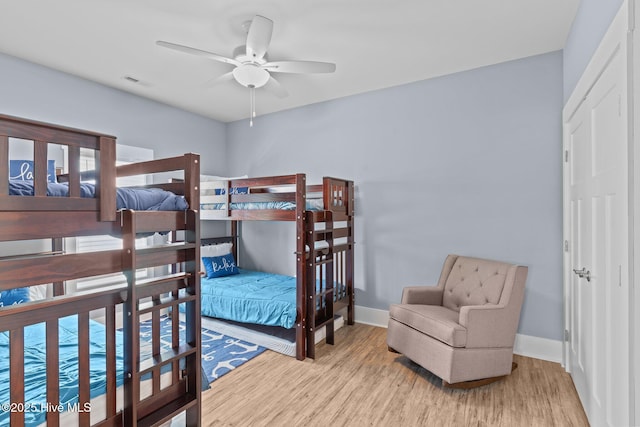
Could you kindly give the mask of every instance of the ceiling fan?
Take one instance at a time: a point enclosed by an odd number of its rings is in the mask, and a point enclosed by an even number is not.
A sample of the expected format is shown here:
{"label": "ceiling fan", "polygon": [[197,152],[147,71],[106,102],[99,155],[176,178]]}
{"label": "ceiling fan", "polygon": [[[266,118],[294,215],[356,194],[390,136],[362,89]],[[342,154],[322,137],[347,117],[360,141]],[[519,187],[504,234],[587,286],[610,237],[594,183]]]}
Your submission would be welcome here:
{"label": "ceiling fan", "polygon": [[247,21],[243,26],[247,32],[246,44],[235,48],[231,58],[216,54],[208,51],[165,41],[156,41],[157,45],[182,52],[204,57],[235,66],[233,70],[211,81],[212,85],[234,80],[243,86],[250,89],[250,101],[251,107],[250,126],[252,126],[255,115],[255,89],[262,88],[281,98],[289,95],[286,90],[270,73],[297,73],[301,74],[314,73],[331,73],[335,71],[336,67],[334,63],[310,61],[270,61],[266,53],[271,40],[273,28],[273,21],[257,14],[251,21]]}

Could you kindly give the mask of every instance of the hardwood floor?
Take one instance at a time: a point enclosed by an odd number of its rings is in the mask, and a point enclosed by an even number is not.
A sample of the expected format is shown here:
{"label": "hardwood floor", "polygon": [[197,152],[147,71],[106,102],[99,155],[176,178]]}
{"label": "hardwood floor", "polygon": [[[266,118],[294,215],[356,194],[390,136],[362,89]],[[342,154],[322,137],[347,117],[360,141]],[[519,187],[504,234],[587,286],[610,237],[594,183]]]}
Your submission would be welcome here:
{"label": "hardwood floor", "polygon": [[298,361],[291,357],[268,351],[212,383],[211,389],[203,393],[202,426],[460,426],[588,426],[587,420],[570,377],[558,364],[515,355],[518,368],[503,381],[471,390],[443,389],[439,378],[400,355],[387,350],[386,329],[357,324],[343,327],[336,332],[336,346],[321,344],[317,347],[317,360]]}

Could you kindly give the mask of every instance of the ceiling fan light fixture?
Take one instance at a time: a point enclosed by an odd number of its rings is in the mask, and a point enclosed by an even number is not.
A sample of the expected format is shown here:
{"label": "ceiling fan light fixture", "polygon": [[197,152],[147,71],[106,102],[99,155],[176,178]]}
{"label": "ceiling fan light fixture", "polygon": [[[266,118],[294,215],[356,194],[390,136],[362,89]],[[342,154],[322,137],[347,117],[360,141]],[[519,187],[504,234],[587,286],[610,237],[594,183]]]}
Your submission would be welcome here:
{"label": "ceiling fan light fixture", "polygon": [[248,63],[246,64],[241,64],[232,71],[233,75],[237,82],[246,87],[260,88],[266,84],[270,77],[269,73],[257,64]]}

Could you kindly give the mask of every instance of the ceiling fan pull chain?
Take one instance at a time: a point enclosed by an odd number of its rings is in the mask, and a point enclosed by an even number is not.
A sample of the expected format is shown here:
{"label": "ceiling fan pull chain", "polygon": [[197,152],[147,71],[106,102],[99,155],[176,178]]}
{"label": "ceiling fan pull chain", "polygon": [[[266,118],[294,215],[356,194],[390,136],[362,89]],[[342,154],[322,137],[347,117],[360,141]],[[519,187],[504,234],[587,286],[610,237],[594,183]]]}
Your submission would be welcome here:
{"label": "ceiling fan pull chain", "polygon": [[253,119],[255,116],[255,88],[250,86],[250,127],[253,127]]}
{"label": "ceiling fan pull chain", "polygon": [[252,102],[252,117],[256,117],[256,113],[255,108],[256,110],[255,92],[255,88],[254,86],[251,90]]}

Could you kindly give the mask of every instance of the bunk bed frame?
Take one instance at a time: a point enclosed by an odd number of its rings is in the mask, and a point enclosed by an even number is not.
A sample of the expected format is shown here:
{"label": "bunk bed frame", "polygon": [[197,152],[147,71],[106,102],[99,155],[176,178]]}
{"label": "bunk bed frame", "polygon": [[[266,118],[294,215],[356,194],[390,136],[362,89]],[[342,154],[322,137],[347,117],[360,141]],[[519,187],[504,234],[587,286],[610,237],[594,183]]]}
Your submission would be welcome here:
{"label": "bunk bed frame", "polygon": [[[91,402],[88,341],[90,316],[97,310],[104,315],[106,334],[106,370],[105,419],[93,425],[108,426],[136,426],[159,425],[184,411],[187,426],[199,426],[201,410],[200,395],[201,385],[199,267],[199,214],[197,208],[199,204],[199,155],[193,154],[115,167],[116,141],[112,136],[8,116],[0,114],[0,242],[51,238],[52,251],[0,257],[0,291],[35,285],[53,283],[51,298],[0,308],[0,332],[8,331],[10,339],[10,399],[13,408],[25,406],[24,365],[24,327],[39,323],[46,323],[46,388],[47,403],[59,402],[58,321],[65,316],[78,315],[78,402],[80,407]],[[158,184],[148,186],[163,188],[184,196],[191,208],[185,211],[116,211],[116,177],[158,173],[181,170],[185,177],[182,184]],[[9,196],[8,170],[10,137],[33,141],[34,196]],[[47,197],[47,150],[50,143],[68,147],[69,197]],[[123,249],[86,253],[65,253],[62,249],[62,238],[106,234],[122,237]],[[160,348],[159,321],[162,310],[178,308],[179,303],[186,307],[186,333],[181,343],[177,323],[172,328],[173,347],[168,351]],[[83,293],[67,294],[64,281],[116,272],[124,273],[126,284]],[[95,172],[96,198],[80,198],[80,152],[84,149],[94,150],[97,167]],[[137,249],[135,243],[137,233],[148,233],[184,230],[184,242]],[[122,410],[117,409],[115,340],[116,329],[122,327],[124,377]],[[139,323],[141,315],[152,318],[151,359],[140,361]],[[183,272],[136,281],[135,269],[180,264],[184,265]],[[152,379],[150,396],[140,400],[142,376]],[[24,426],[25,412],[12,411],[9,418],[12,426]],[[47,426],[58,426],[61,422],[61,413],[47,412]],[[78,425],[91,425],[91,413],[79,412]],[[160,383],[161,372],[170,371],[171,385],[161,388]]]}
{"label": "bunk bed frame", "polygon": [[[301,173],[292,175],[236,179],[221,181],[202,182],[201,219],[220,219],[231,221],[231,234],[238,243],[239,225],[242,221],[287,221],[296,223],[296,296],[297,300],[296,337],[296,358],[301,361],[306,357],[315,358],[315,332],[326,326],[326,342],[334,345],[334,316],[338,311],[347,308],[347,324],[352,325],[354,321],[354,182],[344,179],[324,177],[321,185],[307,185],[306,175]],[[295,203],[295,210],[282,210],[263,203]],[[306,203],[313,201],[322,201],[320,210],[312,210]],[[217,210],[206,209],[207,204],[216,204]],[[252,209],[240,208],[244,204],[255,204]],[[246,194],[237,194],[237,188],[242,188]],[[232,250],[237,259],[237,243]]]}

